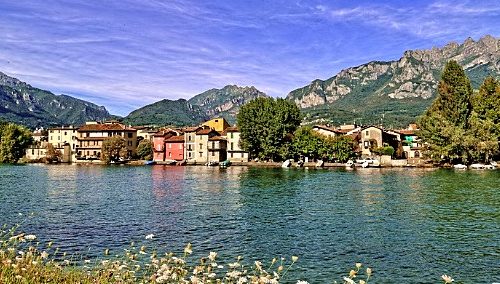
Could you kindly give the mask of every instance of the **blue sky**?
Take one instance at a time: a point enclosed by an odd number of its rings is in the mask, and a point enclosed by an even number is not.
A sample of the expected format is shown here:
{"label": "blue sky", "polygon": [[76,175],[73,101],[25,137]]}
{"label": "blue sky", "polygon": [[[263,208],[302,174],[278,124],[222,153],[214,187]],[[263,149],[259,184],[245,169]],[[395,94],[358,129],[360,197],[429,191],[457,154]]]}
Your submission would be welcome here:
{"label": "blue sky", "polygon": [[114,114],[125,115],[136,108],[163,99],[189,98],[210,88],[220,88],[228,84],[252,85],[272,96],[284,96],[293,89],[304,86],[316,78],[327,79],[343,69],[373,60],[397,60],[407,49],[425,49],[455,41],[461,43],[469,36],[476,40],[486,34],[499,36],[500,4],[496,0],[486,1],[319,1],[312,0],[294,1],[220,0],[212,1],[170,0],[118,0],[102,1],[90,0],[46,1],[0,0],[0,70],[40,88],[71,95],[105,106]]}

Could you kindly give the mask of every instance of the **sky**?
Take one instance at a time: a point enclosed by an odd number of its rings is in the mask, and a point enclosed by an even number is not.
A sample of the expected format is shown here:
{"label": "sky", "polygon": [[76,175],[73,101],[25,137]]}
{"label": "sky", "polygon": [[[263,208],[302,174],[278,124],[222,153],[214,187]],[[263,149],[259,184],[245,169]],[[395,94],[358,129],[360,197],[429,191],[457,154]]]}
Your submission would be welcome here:
{"label": "sky", "polygon": [[0,0],[0,71],[40,88],[59,94],[67,94],[105,106],[113,114],[126,115],[134,109],[162,99],[188,98],[212,88],[221,88],[229,84],[252,86],[274,97],[284,97],[288,92],[308,84],[315,79],[328,79],[343,69],[363,64],[373,60],[398,60],[405,50],[441,47],[452,41],[462,43],[468,36],[476,40],[487,34],[500,37],[500,5],[497,0],[449,1],[397,1],[245,0],[164,0],[70,0],[66,1],[56,0]]}

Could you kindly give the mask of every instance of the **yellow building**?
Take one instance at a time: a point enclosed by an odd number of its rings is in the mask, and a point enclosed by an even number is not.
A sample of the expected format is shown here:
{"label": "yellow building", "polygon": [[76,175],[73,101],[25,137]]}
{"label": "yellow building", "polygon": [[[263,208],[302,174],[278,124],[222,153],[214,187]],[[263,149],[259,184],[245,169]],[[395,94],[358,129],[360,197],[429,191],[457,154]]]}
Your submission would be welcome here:
{"label": "yellow building", "polygon": [[223,118],[214,118],[202,124],[202,126],[207,126],[215,130],[220,133],[227,129],[226,128],[230,127],[229,123]]}

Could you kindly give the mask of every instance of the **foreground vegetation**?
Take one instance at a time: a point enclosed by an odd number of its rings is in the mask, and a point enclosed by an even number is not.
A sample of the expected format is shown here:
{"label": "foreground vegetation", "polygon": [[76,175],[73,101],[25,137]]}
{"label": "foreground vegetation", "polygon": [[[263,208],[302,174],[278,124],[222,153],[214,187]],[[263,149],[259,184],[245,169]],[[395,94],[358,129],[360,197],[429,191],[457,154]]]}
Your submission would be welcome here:
{"label": "foreground vegetation", "polygon": [[[170,253],[161,254],[145,246],[139,246],[134,243],[120,255],[110,255],[110,250],[105,250],[102,258],[88,259],[80,259],[68,256],[54,247],[52,242],[42,243],[34,235],[17,232],[16,228],[8,229],[4,226],[0,231],[0,283],[150,283],[257,283],[278,283],[283,282],[302,284],[307,284],[307,281],[290,279],[287,274],[298,260],[298,256],[293,256],[289,259],[281,258],[273,258],[268,264],[257,261],[248,266],[240,255],[232,262],[223,265],[217,257],[217,252],[211,252],[205,257],[198,259],[191,258],[192,246],[188,244],[181,255]],[[357,263],[343,278],[332,283],[368,284],[372,276],[372,268],[363,268],[361,263]],[[450,276],[442,275],[441,278],[446,284],[454,281]],[[152,239],[154,235],[147,235],[145,239]]]}

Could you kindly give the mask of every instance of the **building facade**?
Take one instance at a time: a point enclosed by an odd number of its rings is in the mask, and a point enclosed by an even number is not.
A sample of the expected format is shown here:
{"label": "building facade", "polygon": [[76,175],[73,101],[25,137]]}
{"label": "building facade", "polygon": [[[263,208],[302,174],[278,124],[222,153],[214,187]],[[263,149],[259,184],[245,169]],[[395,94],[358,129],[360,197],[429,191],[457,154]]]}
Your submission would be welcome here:
{"label": "building facade", "polygon": [[195,157],[190,161],[203,164],[209,162],[209,153],[208,149],[209,139],[215,136],[219,136],[219,133],[213,129],[205,128],[206,129],[201,129],[196,132],[195,135],[195,143],[194,147]]}
{"label": "building facade", "polygon": [[184,145],[185,147],[184,135],[180,135],[178,136],[172,136],[166,139],[165,140],[165,160],[176,161],[183,161],[184,159]]}
{"label": "building facade", "polygon": [[227,141],[227,159],[232,162],[249,162],[249,153],[240,148],[240,137],[241,133],[237,127],[228,127],[225,132],[225,137]]}
{"label": "building facade", "polygon": [[105,140],[115,136],[122,137],[125,141],[128,156],[135,154],[137,146],[137,132],[134,128],[128,127],[120,123],[114,122],[109,122],[101,123],[91,122],[81,127],[77,131],[76,159],[100,159],[101,155],[101,148]]}

